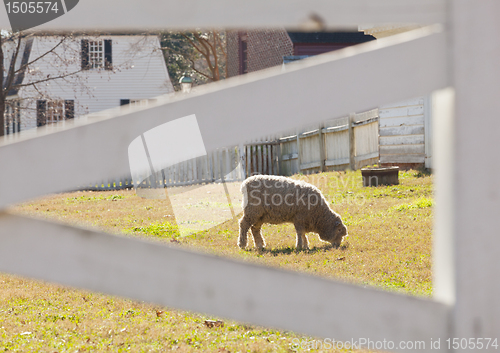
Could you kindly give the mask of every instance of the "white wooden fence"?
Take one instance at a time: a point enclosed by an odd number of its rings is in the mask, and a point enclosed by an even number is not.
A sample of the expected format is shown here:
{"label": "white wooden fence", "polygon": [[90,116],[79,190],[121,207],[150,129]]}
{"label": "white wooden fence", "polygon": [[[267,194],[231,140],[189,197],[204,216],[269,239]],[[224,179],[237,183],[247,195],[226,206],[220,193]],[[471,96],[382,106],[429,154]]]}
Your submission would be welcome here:
{"label": "white wooden fence", "polygon": [[[321,171],[332,170],[358,169],[364,166],[377,163],[379,156],[379,146],[378,109],[356,114],[351,114],[349,117],[331,120],[321,124],[319,128],[294,135],[279,138],[273,137],[262,138],[258,141],[246,144],[242,147],[225,148],[214,151],[205,156],[191,159],[167,168],[154,177],[154,181],[150,178],[142,182],[142,187],[154,187],[163,186],[170,187],[210,183],[221,179],[221,174],[226,181],[240,181],[254,174],[275,175],[283,175],[287,176],[299,173],[307,174]],[[135,187],[131,176],[112,180],[107,180],[82,186],[79,190],[112,190]]]}
{"label": "white wooden fence", "polygon": [[[139,30],[159,28],[284,26],[289,28],[330,29],[367,23],[439,23],[445,25],[415,31],[289,64],[287,71],[269,70],[206,87],[187,96],[163,101],[149,108],[109,113],[107,117],[52,133],[40,129],[37,137],[0,144],[0,270],[26,276],[166,305],[340,340],[365,339],[395,343],[386,350],[406,351],[399,342],[424,341],[427,351],[471,351],[481,343],[483,351],[496,351],[495,347],[485,344],[488,338],[498,338],[500,330],[500,282],[496,280],[500,269],[497,251],[500,246],[500,192],[496,176],[500,171],[496,158],[499,145],[500,122],[498,118],[500,87],[499,2],[494,0],[360,0],[274,1],[272,7],[267,0],[243,1],[214,0],[207,2],[192,0],[181,1],[87,0],[79,3],[71,12],[39,27],[46,30]],[[218,257],[15,215],[4,209],[9,205],[49,193],[70,189],[102,177],[111,178],[128,173],[126,151],[128,143],[144,132],[163,123],[196,113],[207,152],[226,146],[238,145],[264,135],[278,133],[284,121],[293,126],[324,121],[329,116],[337,116],[426,94],[434,91],[436,195],[433,299],[425,299],[380,291],[276,269],[271,269]],[[3,11],[0,16],[0,27],[9,28]],[[337,96],[335,104],[325,104]],[[431,340],[440,344],[430,348]]]}
{"label": "white wooden fence", "polygon": [[244,170],[243,168],[244,177],[246,177],[257,174],[272,175],[280,175],[280,163],[281,153],[280,144],[274,139],[267,138],[263,141],[247,144],[240,150],[241,154],[240,157],[243,162]]}
{"label": "white wooden fence", "polygon": [[378,110],[374,109],[360,114],[352,114],[348,117],[334,120],[321,124],[318,128],[279,139],[282,151],[280,175],[292,175],[298,173],[309,173],[330,170],[358,169],[364,166],[377,163],[379,155],[378,138]]}
{"label": "white wooden fence", "polygon": [[223,177],[225,182],[240,181],[244,179],[243,169],[240,165],[240,161],[241,151],[237,147],[231,148],[224,148],[213,151],[204,156],[184,161],[171,166],[154,175],[153,177],[142,181],[140,185],[129,176],[115,179],[105,180],[95,183],[91,183],[77,187],[78,190],[92,190],[96,191],[111,190],[117,190],[126,188],[141,187],[171,187],[211,183],[221,179]]}

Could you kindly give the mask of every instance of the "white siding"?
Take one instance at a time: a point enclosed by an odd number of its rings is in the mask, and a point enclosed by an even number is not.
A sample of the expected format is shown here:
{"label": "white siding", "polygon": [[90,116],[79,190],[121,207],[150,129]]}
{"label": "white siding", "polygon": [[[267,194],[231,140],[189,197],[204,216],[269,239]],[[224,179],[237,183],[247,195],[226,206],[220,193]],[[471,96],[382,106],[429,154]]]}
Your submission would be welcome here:
{"label": "white siding", "polygon": [[[40,85],[38,89],[49,99],[75,99],[75,117],[82,115],[120,106],[120,99],[148,99],[175,91],[174,90],[168,74],[157,36],[121,35],[123,36],[103,36],[98,39],[112,39],[112,52],[113,70],[97,69],[86,70],[63,79],[53,80]],[[46,77],[47,75],[56,76],[81,70],[81,39],[95,39],[93,38],[76,37],[75,39],[58,47],[56,52],[63,60],[59,60],[51,53],[34,65],[33,70],[25,76],[24,83]],[[36,99],[39,99],[39,94],[33,87],[25,87],[19,94],[31,108],[23,112],[23,128],[36,127]],[[35,37],[30,57],[30,62],[49,50],[60,41],[54,37]]]}
{"label": "white siding", "polygon": [[380,163],[425,163],[425,133],[424,129],[425,99],[421,97],[389,105],[384,106],[379,109],[380,127]]}

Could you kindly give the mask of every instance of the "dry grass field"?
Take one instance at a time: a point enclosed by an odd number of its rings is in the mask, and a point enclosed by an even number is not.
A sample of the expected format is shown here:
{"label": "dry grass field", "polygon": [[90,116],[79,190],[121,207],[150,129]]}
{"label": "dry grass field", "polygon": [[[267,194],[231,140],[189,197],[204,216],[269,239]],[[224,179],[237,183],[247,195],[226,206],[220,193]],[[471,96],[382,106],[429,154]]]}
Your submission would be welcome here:
{"label": "dry grass field", "polygon": [[[261,252],[252,249],[242,250],[237,247],[238,224],[205,187],[184,192],[180,189],[169,190],[171,203],[167,200],[144,199],[137,196],[133,190],[102,192],[76,192],[52,195],[14,207],[15,212],[134,237],[142,237],[171,246],[179,246],[265,265],[303,272],[366,286],[374,286],[384,290],[396,291],[418,296],[430,296],[432,292],[431,277],[431,244],[433,199],[432,176],[415,171],[400,172],[400,185],[362,188],[360,172],[334,172],[305,176],[296,176],[317,185],[323,192],[333,209],[340,214],[349,231],[349,236],[339,249],[333,249],[329,244],[321,242],[316,234],[309,234],[311,250],[296,251],[294,225],[265,225],[262,230],[269,248]],[[313,339],[296,334],[160,307],[149,304],[39,282],[0,273],[0,351],[23,352],[37,351],[46,352],[158,352],[170,350],[185,352],[288,352],[293,350],[295,341]],[[180,213],[193,214],[198,207],[202,211],[195,216],[202,224],[206,216],[204,230],[190,229],[189,217]],[[208,319],[224,321],[224,327],[207,327],[204,322]],[[214,216],[204,213],[219,209],[215,214],[226,212],[223,217],[214,220]]]}

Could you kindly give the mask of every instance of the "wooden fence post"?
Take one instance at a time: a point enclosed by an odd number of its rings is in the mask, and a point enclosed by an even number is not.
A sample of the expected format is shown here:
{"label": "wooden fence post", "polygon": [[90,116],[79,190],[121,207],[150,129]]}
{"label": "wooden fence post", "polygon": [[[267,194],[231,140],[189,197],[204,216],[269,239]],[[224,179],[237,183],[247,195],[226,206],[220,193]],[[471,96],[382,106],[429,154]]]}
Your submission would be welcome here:
{"label": "wooden fence post", "polygon": [[355,145],[354,132],[354,128],[353,124],[355,119],[355,113],[350,113],[348,119],[349,143],[349,154],[350,168],[351,170],[355,170]]}
{"label": "wooden fence post", "polygon": [[301,173],[301,167],[300,162],[301,164],[300,151],[300,133],[297,129],[297,159],[298,173]]}
{"label": "wooden fence post", "polygon": [[276,139],[277,143],[276,147],[277,161],[277,170],[276,174],[278,175],[282,175],[282,155],[280,139],[278,136]]}
{"label": "wooden fence post", "polygon": [[250,177],[252,172],[252,155],[251,146],[246,146],[246,155],[247,167],[246,169],[247,177]]}
{"label": "wooden fence post", "polygon": [[319,142],[320,162],[320,172],[324,172],[325,170],[325,153],[326,155],[325,147],[324,138],[322,130],[324,126],[323,122],[322,124],[320,124],[318,129],[319,133],[318,138],[319,138]]}
{"label": "wooden fence post", "polygon": [[246,170],[246,149],[244,145],[242,144],[240,144],[238,148],[238,155],[241,168],[240,169],[240,179],[242,180],[246,179],[247,175]]}

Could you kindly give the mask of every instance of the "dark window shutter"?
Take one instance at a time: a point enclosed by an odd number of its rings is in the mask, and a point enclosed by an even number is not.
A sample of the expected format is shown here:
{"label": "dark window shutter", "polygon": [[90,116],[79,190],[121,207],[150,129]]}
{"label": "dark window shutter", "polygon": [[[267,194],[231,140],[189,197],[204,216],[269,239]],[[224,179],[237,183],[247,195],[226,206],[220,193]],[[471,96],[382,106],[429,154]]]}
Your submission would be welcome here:
{"label": "dark window shutter", "polygon": [[4,118],[4,127],[3,125],[5,135],[9,135],[10,133],[10,122],[12,114],[11,105],[8,103],[6,103]]}
{"label": "dark window shutter", "polygon": [[104,40],[105,61],[105,69],[108,70],[112,70],[112,40]]}
{"label": "dark window shutter", "polygon": [[16,103],[16,108],[15,115],[17,122],[17,132],[20,132],[21,130],[21,116],[20,103],[18,100]]}
{"label": "dark window shutter", "polygon": [[4,121],[4,126],[2,127],[4,131],[4,135],[8,135],[9,133],[9,118],[11,115],[11,108],[10,104],[6,102],[5,104]]}
{"label": "dark window shutter", "polygon": [[37,100],[37,124],[38,128],[40,126],[46,125],[46,113],[47,101],[45,100]]}
{"label": "dark window shutter", "polygon": [[85,39],[84,39],[82,40],[81,41],[81,66],[82,70],[86,70],[90,69],[89,50],[89,41]]}
{"label": "dark window shutter", "polygon": [[73,119],[74,117],[74,100],[66,100],[64,101],[65,111],[65,119]]}
{"label": "dark window shutter", "polygon": [[125,105],[130,104],[130,99],[120,99],[120,106],[121,106]]}

